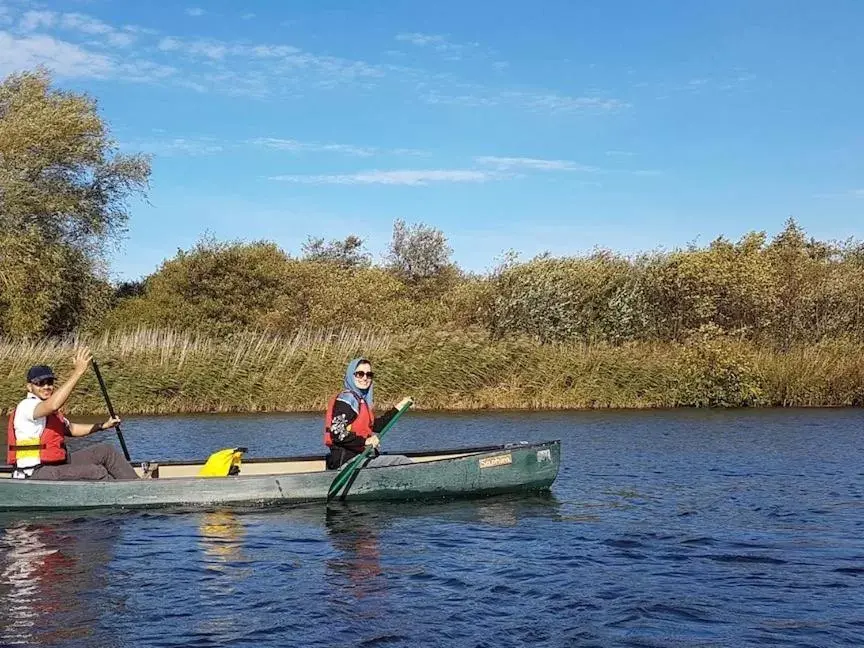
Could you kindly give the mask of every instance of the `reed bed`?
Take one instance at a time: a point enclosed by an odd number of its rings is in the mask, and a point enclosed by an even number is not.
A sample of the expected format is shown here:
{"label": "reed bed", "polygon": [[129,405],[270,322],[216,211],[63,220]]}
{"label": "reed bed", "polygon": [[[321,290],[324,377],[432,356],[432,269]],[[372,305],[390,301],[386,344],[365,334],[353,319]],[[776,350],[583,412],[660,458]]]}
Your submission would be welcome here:
{"label": "reed bed", "polygon": [[[124,413],[149,413],[267,411],[287,411],[318,408],[320,399],[317,395],[342,375],[345,359],[363,353],[377,354],[387,350],[390,340],[388,335],[374,332],[341,330],[331,331],[301,331],[288,338],[265,333],[243,332],[219,339],[192,332],[139,328],[131,331],[111,331],[95,337],[75,336],[26,342],[0,341],[0,408],[9,408],[20,398],[27,368],[36,363],[51,364],[62,381],[71,369],[71,359],[77,344],[88,344],[99,363],[115,408]],[[94,376],[88,374],[80,383],[66,410],[71,413],[98,413],[106,410]]]}
{"label": "reed bed", "polygon": [[[415,332],[396,335],[367,330],[302,331],[290,338],[250,332],[219,338],[189,332],[140,328],[129,331],[111,331],[95,337],[75,336],[19,342],[0,341],[0,409],[7,411],[22,397],[26,368],[35,363],[52,364],[62,380],[68,374],[75,345],[88,343],[104,374],[114,406],[121,415],[218,412],[322,411],[329,397],[340,387],[345,366],[350,359],[361,355],[372,358],[377,374],[376,398],[380,408],[410,394],[420,409],[539,409],[780,406],[785,407],[864,406],[864,344],[840,340],[782,351],[724,338],[678,343],[582,344],[542,344],[526,339],[492,341],[482,333]],[[88,373],[65,408],[71,414],[103,414],[106,408],[94,377]]]}

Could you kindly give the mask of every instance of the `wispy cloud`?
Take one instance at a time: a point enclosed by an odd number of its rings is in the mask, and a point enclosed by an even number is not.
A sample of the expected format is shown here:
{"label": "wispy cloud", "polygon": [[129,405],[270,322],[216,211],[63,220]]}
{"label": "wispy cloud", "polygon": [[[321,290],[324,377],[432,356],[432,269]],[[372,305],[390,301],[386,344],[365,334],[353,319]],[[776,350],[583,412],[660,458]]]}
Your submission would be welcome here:
{"label": "wispy cloud", "polygon": [[5,75],[42,66],[50,68],[58,77],[71,78],[96,78],[105,79],[114,78],[132,82],[157,83],[173,77],[177,71],[175,68],[135,57],[116,58],[80,45],[61,40],[48,35],[38,34],[19,36],[0,30],[0,74]]}
{"label": "wispy cloud", "polygon": [[169,37],[166,37],[161,39],[157,45],[158,49],[165,52],[180,52],[195,57],[202,57],[213,60],[223,60],[230,52],[229,47],[222,43],[200,40],[184,42],[178,39]]}
{"label": "wispy cloud", "polygon": [[104,22],[90,16],[79,13],[63,13],[43,10],[37,11],[31,10],[23,13],[18,22],[18,30],[23,33],[30,33],[37,30],[55,28],[59,30],[69,31],[102,38],[104,43],[112,46],[127,47],[136,41],[136,30],[132,28],[118,29]]}
{"label": "wispy cloud", "polygon": [[[3,47],[0,51],[0,68],[6,73],[44,65],[60,76],[68,78],[122,78],[122,73],[132,71],[129,80],[161,83],[170,77],[173,84],[200,92],[213,91],[256,97],[293,93],[299,88],[327,89],[383,76],[386,69],[365,62],[312,53],[284,44],[226,42],[213,39],[182,39],[156,33],[152,30],[134,26],[115,27],[85,14],[30,10],[14,13],[1,5],[14,28],[3,33]],[[106,52],[111,48],[131,46],[140,40],[140,47],[120,58]],[[173,75],[176,69],[160,60],[170,55],[169,60],[182,68],[185,74]],[[69,40],[60,37],[61,32],[70,32]]]}
{"label": "wispy cloud", "polygon": [[427,34],[414,32],[412,33],[401,33],[396,36],[396,40],[413,44],[418,46],[425,47],[429,46],[435,49],[442,50],[447,50],[457,48],[456,44],[450,43],[443,35]]}
{"label": "wispy cloud", "polygon": [[366,158],[377,156],[417,156],[428,155],[426,152],[408,148],[389,149],[377,147],[346,144],[328,143],[271,137],[262,137],[241,141],[220,139],[215,137],[199,136],[171,136],[160,130],[153,130],[153,137],[124,140],[123,148],[168,156],[190,155],[206,155],[236,152],[250,147],[263,148],[295,154],[326,153],[344,156]]}
{"label": "wispy cloud", "polygon": [[432,183],[480,183],[492,180],[498,179],[502,176],[497,173],[470,169],[402,170],[381,171],[377,170],[348,174],[312,175],[289,175],[271,176],[269,180],[306,184],[368,185],[376,184],[391,185],[423,186]]}
{"label": "wispy cloud", "polygon": [[57,13],[52,11],[27,11],[22,16],[19,22],[19,28],[23,31],[28,32],[43,27],[53,27],[57,21]]}
{"label": "wispy cloud", "polygon": [[574,97],[552,93],[503,92],[504,97],[523,104],[530,109],[554,112],[567,112],[593,110],[604,111],[618,110],[629,107],[627,103],[616,99],[603,97],[585,96]]}
{"label": "wispy cloud", "polygon": [[[229,57],[240,59],[282,59],[286,62],[299,67],[313,66],[332,67],[347,63],[356,65],[360,62],[326,56],[316,56],[290,45],[231,43],[212,39],[204,39],[186,40],[174,37],[163,37],[157,44],[158,50],[170,52],[177,52],[194,57],[219,60]],[[377,69],[373,66],[366,66],[365,72],[372,75],[381,73],[382,69]]]}
{"label": "wispy cloud", "polygon": [[543,159],[519,157],[478,156],[473,159],[477,165],[491,167],[499,171],[516,173],[532,171],[549,172],[578,172],[603,175],[624,175],[644,177],[654,177],[663,175],[663,171],[651,169],[623,169],[605,168],[577,163],[569,160]]}
{"label": "wispy cloud", "polygon": [[445,94],[438,90],[433,90],[428,92],[423,96],[423,100],[427,103],[434,105],[447,105],[471,108],[490,107],[499,105],[503,102],[499,98],[492,96],[482,96],[477,94],[467,95],[455,95]]}
{"label": "wispy cloud", "polygon": [[757,77],[745,69],[737,68],[730,71],[717,73],[710,75],[696,77],[684,80],[642,81],[634,83],[633,88],[655,92],[655,99],[662,100],[670,100],[682,94],[702,94],[714,92],[725,92],[741,90],[746,90],[754,85]]}
{"label": "wispy cloud", "polygon": [[146,83],[154,84],[163,82],[169,79],[176,83],[178,82],[177,76],[178,70],[173,67],[156,63],[142,59],[132,59],[126,61],[116,62],[113,66],[113,72],[110,76],[127,82]]}
{"label": "wispy cloud", "polygon": [[510,105],[536,112],[557,113],[588,112],[609,112],[629,108],[629,104],[614,98],[587,96],[574,97],[555,93],[501,90],[479,87],[474,87],[470,93],[462,94],[448,94],[436,89],[430,90],[423,96],[426,103],[470,107],[489,107]]}
{"label": "wispy cloud", "polygon": [[483,156],[475,156],[473,160],[477,168],[455,169],[368,171],[349,174],[295,174],[271,176],[270,180],[304,184],[366,185],[371,184],[396,185],[426,185],[432,183],[479,183],[496,180],[525,178],[532,172],[553,172],[618,173],[645,175],[653,175],[660,172],[605,170],[567,160],[546,159],[521,157]]}
{"label": "wispy cloud", "polygon": [[[661,176],[661,171],[649,170],[605,169],[568,160],[509,156],[474,156],[472,168],[446,169],[374,170],[348,174],[290,174],[273,176],[268,179],[301,184],[327,184],[360,185],[367,184],[418,185],[436,182],[483,182],[493,180],[524,178],[533,173],[582,173],[603,175],[618,174],[641,176]],[[253,147],[285,152],[293,155],[324,154],[361,158],[396,156],[429,156],[429,152],[408,148],[386,148],[338,143],[326,143],[274,137],[262,137],[246,140],[228,140],[203,136],[170,136],[161,131],[154,131],[154,137],[124,141],[123,148],[165,156],[196,156],[220,154],[229,154]]]}
{"label": "wispy cloud", "polygon": [[206,13],[204,9],[197,7],[186,8],[185,11],[186,15],[193,17],[201,17]]}
{"label": "wispy cloud", "polygon": [[60,27],[90,35],[96,35],[105,37],[110,45],[125,47],[130,45],[135,42],[136,38],[135,34],[130,31],[124,30],[119,30],[99,20],[83,14],[73,13],[68,14],[63,14],[61,18]]}
{"label": "wispy cloud", "polygon": [[344,144],[321,143],[311,142],[302,142],[297,140],[268,137],[252,139],[249,143],[266,148],[295,152],[328,152],[360,157],[371,157],[380,151],[373,147],[366,147]]}
{"label": "wispy cloud", "polygon": [[474,159],[477,164],[484,166],[490,166],[503,171],[519,169],[546,171],[572,171],[593,172],[599,170],[594,167],[588,166],[565,160],[554,160],[519,157],[477,156]]}
{"label": "wispy cloud", "polygon": [[172,157],[177,156],[199,156],[216,154],[226,150],[225,145],[214,138],[173,137],[161,139],[155,138],[125,141],[121,144],[122,148],[139,152],[149,153],[160,156]]}
{"label": "wispy cloud", "polygon": [[313,153],[317,152],[332,153],[358,157],[370,157],[378,155],[417,156],[427,156],[428,152],[416,149],[406,148],[389,149],[370,146],[361,146],[349,144],[310,142],[305,142],[293,139],[270,137],[261,137],[246,141],[246,143],[261,147],[298,153]]}
{"label": "wispy cloud", "polygon": [[[68,78],[98,77],[123,79],[123,73],[131,70],[130,80],[138,82],[168,83],[198,92],[217,92],[230,95],[259,98],[295,96],[300,92],[329,90],[342,87],[352,87],[362,91],[372,91],[387,86],[409,88],[419,100],[431,104],[486,108],[504,106],[546,114],[585,112],[604,113],[626,108],[628,104],[615,98],[598,96],[572,96],[554,92],[509,89],[463,82],[452,73],[432,72],[426,68],[379,63],[316,53],[285,43],[254,43],[204,38],[183,38],[132,25],[114,26],[84,13],[67,13],[37,9],[35,4],[29,6],[1,4],[2,17],[13,25],[4,36],[5,47],[0,53],[0,63],[7,72],[41,64]],[[458,43],[441,34],[406,32],[395,36],[400,42],[448,55],[460,55],[470,50],[477,55],[489,57],[491,53],[475,43]],[[189,7],[185,12],[198,16],[205,11],[199,7]],[[125,55],[113,54],[111,50],[122,48]]]}
{"label": "wispy cloud", "polygon": [[77,45],[62,41],[46,35],[38,35],[18,37],[0,30],[0,76],[45,65],[53,69],[58,76],[81,78],[108,78],[117,70],[115,63],[107,56],[89,51]]}
{"label": "wispy cloud", "polygon": [[412,32],[410,33],[401,33],[396,36],[397,41],[408,43],[418,47],[430,49],[436,52],[443,54],[445,59],[452,60],[460,60],[465,52],[472,50],[478,50],[480,44],[475,42],[465,43],[457,43],[450,40],[445,35]]}
{"label": "wispy cloud", "polygon": [[196,83],[203,88],[209,88],[235,94],[266,96],[292,91],[298,84],[325,89],[384,76],[385,68],[360,61],[310,53],[290,45],[278,44],[250,44],[198,39],[187,40],[174,37],[164,37],[156,44],[160,51],[183,56],[189,64],[201,63],[207,68],[196,75]]}

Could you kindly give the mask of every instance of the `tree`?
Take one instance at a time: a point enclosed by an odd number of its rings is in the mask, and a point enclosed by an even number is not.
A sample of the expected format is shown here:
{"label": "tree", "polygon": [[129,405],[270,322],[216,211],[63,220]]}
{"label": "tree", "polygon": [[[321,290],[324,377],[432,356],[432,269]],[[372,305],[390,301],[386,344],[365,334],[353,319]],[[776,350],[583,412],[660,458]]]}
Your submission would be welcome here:
{"label": "tree", "polygon": [[122,234],[129,217],[127,201],[132,195],[145,195],[151,167],[146,156],[119,154],[93,99],[86,95],[52,88],[48,72],[42,70],[9,76],[0,83],[0,228],[3,244],[0,248],[0,303],[5,307],[0,315],[0,331],[10,335],[65,333],[86,322],[92,296],[105,294],[105,252]]}
{"label": "tree", "polygon": [[371,255],[364,250],[364,241],[359,237],[350,234],[343,241],[335,240],[325,243],[323,238],[308,237],[306,242],[302,245],[303,259],[311,261],[333,263],[345,268],[356,268],[369,266],[371,262]]}
{"label": "tree", "polygon": [[452,252],[442,231],[420,223],[409,227],[403,220],[399,219],[394,222],[393,234],[389,249],[388,262],[389,268],[409,282],[415,282],[436,277],[453,268],[450,259]]}
{"label": "tree", "polygon": [[123,300],[111,315],[110,324],[119,327],[141,324],[202,331],[220,335],[257,326],[259,318],[275,307],[285,290],[287,255],[274,243],[265,241],[247,242],[219,242],[205,235],[190,251],[179,250],[174,258],[164,262],[158,271],[146,279],[143,294]]}

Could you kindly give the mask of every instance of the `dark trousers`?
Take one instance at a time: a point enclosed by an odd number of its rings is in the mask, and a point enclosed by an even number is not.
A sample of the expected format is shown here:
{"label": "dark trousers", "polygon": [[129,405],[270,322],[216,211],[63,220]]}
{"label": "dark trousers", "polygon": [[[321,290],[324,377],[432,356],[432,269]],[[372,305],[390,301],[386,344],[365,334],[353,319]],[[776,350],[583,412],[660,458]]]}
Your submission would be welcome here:
{"label": "dark trousers", "polygon": [[341,446],[333,446],[325,457],[325,462],[327,470],[336,470],[362,452],[364,448],[354,449]]}
{"label": "dark trousers", "polygon": [[109,444],[97,444],[68,454],[67,462],[63,464],[41,466],[34,471],[32,478],[46,480],[126,480],[137,479],[138,475],[122,454],[113,446]]}

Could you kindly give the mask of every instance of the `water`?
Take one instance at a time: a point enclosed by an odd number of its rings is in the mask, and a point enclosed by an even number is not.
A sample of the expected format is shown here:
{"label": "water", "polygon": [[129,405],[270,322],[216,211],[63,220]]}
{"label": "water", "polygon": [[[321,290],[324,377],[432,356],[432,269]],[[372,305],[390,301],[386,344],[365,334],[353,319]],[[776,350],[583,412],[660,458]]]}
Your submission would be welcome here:
{"label": "water", "polygon": [[[401,419],[386,442],[387,450],[429,449],[525,440],[562,439],[562,470],[550,494],[422,504],[343,506],[325,514],[325,506],[245,511],[132,512],[0,517],[0,645],[79,646],[684,646],[864,646],[864,440],[861,411],[854,410],[716,411],[426,415],[415,412]],[[133,458],[197,458],[224,446],[246,445],[251,456],[304,454],[319,451],[321,419],[311,416],[213,417],[130,418],[123,429]]]}

